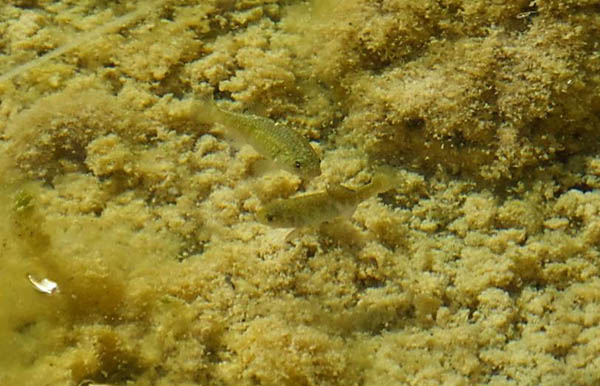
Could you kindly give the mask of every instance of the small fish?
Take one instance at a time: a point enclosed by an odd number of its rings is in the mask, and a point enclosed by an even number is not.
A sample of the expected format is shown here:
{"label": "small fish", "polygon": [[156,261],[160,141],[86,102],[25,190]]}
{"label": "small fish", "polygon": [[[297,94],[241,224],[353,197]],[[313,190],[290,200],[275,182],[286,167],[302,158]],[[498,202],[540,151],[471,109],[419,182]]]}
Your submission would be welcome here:
{"label": "small fish", "polygon": [[216,106],[215,102],[205,98],[196,102],[193,108],[196,119],[201,122],[210,123],[218,122],[242,138],[264,156],[289,171],[303,178],[308,179],[320,175],[320,158],[312,147],[307,139],[291,128],[285,125],[277,123],[267,118],[248,114],[235,113],[223,110]]}
{"label": "small fish", "polygon": [[326,191],[301,195],[285,199],[278,199],[264,206],[257,214],[257,218],[261,223],[275,227],[299,227],[315,225],[340,217],[351,217],[358,204],[370,197],[389,190],[396,186],[397,178],[389,172],[378,172],[373,178],[369,184],[358,189],[354,190],[338,185],[328,187]]}

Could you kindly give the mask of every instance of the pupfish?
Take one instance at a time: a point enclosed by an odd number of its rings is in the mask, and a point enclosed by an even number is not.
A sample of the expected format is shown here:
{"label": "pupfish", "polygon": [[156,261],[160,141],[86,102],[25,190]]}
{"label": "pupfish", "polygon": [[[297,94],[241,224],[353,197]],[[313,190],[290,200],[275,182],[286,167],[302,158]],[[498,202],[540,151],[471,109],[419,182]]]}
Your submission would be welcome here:
{"label": "pupfish", "polygon": [[370,183],[360,188],[353,190],[338,184],[329,187],[324,191],[305,194],[285,199],[277,199],[265,205],[257,214],[257,218],[261,223],[275,227],[299,227],[315,225],[340,217],[351,217],[359,203],[375,195],[393,189],[397,184],[398,178],[388,171],[376,173]]}
{"label": "pupfish", "polygon": [[233,131],[236,137],[240,137],[252,146],[255,150],[281,167],[303,178],[308,179],[320,175],[320,158],[305,137],[290,127],[267,118],[249,114],[244,114],[227,111],[219,108],[214,101],[205,98],[195,102],[193,112],[198,121],[210,123],[218,123]]}

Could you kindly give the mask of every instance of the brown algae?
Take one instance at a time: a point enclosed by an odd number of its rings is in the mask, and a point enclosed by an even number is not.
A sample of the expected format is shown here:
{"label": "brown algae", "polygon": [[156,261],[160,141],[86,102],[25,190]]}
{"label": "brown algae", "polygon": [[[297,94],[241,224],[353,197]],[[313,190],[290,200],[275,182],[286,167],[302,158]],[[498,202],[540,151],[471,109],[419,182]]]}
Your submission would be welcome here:
{"label": "brown algae", "polygon": [[[149,2],[6,0],[0,6],[0,74],[9,74],[16,63],[28,63],[127,13],[142,9],[133,19],[122,19],[92,40],[0,82],[0,284],[0,384],[27,385],[133,384],[174,385],[420,385],[424,384],[555,385],[594,385],[600,383],[600,151],[596,135],[600,130],[600,60],[597,43],[600,24],[597,0],[435,1],[394,0],[300,1],[246,0],[168,0],[147,9]],[[208,94],[218,96],[220,106],[284,120],[304,138],[318,141],[322,151],[321,176],[307,181],[279,169],[254,174],[262,156],[248,146],[235,147],[189,114],[180,114],[183,103]],[[256,213],[277,198],[326,193],[319,205],[350,192],[324,186],[368,187],[372,164],[389,164],[404,177],[393,193],[360,202],[350,220],[308,229],[291,245],[279,242],[282,231],[257,223]],[[27,277],[54,282],[60,290],[41,294]],[[333,215],[353,207],[333,206]]]}

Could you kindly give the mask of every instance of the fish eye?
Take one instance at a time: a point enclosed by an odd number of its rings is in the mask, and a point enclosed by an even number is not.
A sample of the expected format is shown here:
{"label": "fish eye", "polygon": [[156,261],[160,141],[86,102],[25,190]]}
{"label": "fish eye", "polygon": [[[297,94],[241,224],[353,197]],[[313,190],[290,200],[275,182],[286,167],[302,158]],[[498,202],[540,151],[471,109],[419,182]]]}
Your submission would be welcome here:
{"label": "fish eye", "polygon": [[295,167],[298,169],[300,169],[302,165],[300,161],[296,161],[295,163]]}
{"label": "fish eye", "polygon": [[266,219],[268,222],[272,222],[274,220],[274,216],[270,214],[268,214],[267,216],[266,214]]}

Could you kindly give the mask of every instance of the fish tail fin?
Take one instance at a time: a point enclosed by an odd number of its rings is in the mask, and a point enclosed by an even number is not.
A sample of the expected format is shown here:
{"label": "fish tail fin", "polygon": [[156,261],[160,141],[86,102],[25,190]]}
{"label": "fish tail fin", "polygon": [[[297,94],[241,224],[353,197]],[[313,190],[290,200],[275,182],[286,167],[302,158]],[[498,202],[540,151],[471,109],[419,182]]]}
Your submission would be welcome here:
{"label": "fish tail fin", "polygon": [[217,106],[211,94],[209,94],[197,99],[193,101],[192,109],[192,113],[195,120],[200,123],[205,124],[212,124],[219,121],[220,110]]}
{"label": "fish tail fin", "polygon": [[382,165],[384,166],[379,166],[374,169],[374,174],[370,183],[371,189],[373,194],[377,194],[385,192],[393,189],[397,187],[401,184],[401,176],[397,169],[387,165]]}

